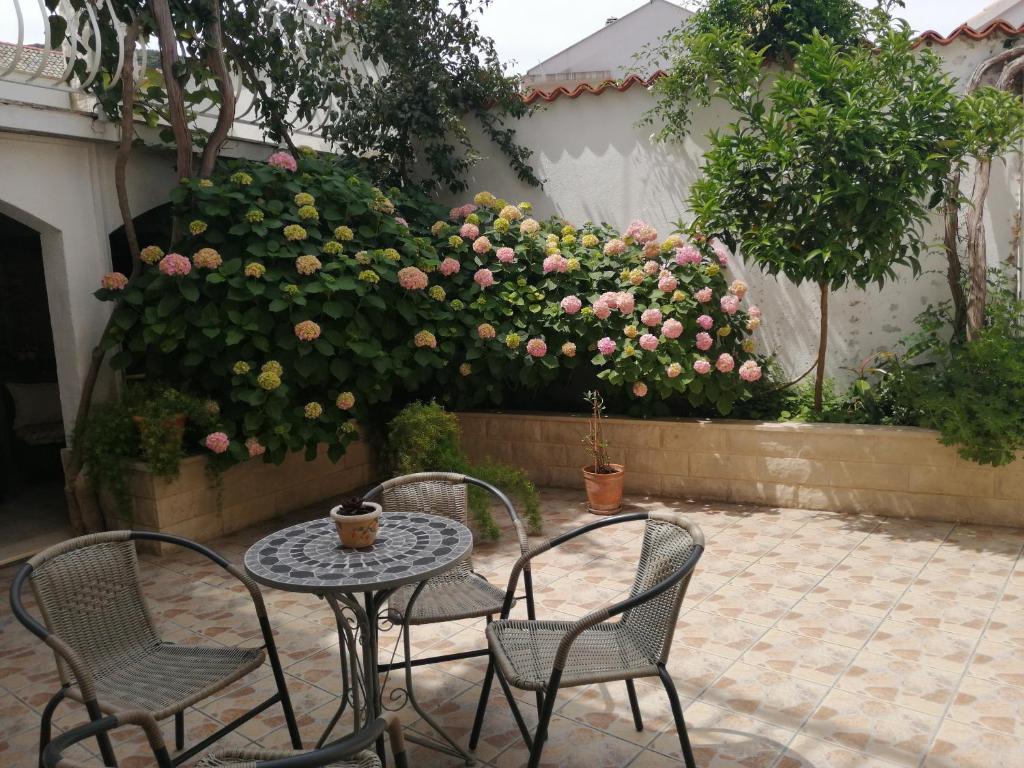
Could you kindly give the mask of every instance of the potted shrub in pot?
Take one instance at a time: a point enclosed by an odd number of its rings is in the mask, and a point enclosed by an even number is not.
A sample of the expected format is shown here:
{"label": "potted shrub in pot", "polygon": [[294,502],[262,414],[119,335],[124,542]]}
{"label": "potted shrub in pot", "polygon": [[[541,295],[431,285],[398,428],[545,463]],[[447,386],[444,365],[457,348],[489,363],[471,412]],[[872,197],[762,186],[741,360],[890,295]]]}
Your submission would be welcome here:
{"label": "potted shrub in pot", "polygon": [[379,527],[379,520],[382,508],[379,504],[365,501],[360,497],[354,497],[331,509],[330,516],[336,527],[339,538],[344,547],[356,549],[370,547],[375,543]]}
{"label": "potted shrub in pot", "polygon": [[604,440],[601,424],[604,408],[603,400],[598,392],[592,391],[585,394],[584,398],[591,406],[591,415],[588,433],[583,437],[583,444],[591,459],[591,463],[582,467],[582,471],[588,499],[588,508],[591,513],[601,515],[609,515],[618,512],[621,508],[625,468],[622,464],[609,463],[607,445]]}

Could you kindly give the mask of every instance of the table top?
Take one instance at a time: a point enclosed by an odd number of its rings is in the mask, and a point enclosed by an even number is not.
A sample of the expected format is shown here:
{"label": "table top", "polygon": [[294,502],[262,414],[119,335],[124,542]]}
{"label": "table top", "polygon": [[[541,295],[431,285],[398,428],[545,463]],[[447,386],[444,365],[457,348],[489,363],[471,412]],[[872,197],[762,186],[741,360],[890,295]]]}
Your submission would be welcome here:
{"label": "table top", "polygon": [[334,592],[351,593],[383,590],[421,581],[448,570],[469,553],[472,547],[472,532],[464,525],[451,519],[424,513],[389,512],[381,515],[377,541],[370,547],[358,550],[341,546],[333,521],[327,516],[285,528],[258,541],[249,548],[244,559],[245,571],[260,584],[287,591],[317,593]]}

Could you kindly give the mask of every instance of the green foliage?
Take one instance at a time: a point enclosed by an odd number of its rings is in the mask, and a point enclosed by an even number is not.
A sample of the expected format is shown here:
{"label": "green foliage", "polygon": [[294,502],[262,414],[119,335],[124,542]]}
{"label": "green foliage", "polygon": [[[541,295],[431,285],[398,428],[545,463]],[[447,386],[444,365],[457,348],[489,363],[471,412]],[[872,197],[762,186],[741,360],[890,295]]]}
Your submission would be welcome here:
{"label": "green foliage", "polygon": [[[538,494],[535,487],[522,470],[491,460],[471,462],[460,446],[460,432],[457,418],[435,403],[416,402],[405,407],[389,424],[384,456],[386,466],[392,475],[402,475],[427,471],[449,471],[468,475],[492,484],[509,495],[523,512],[531,533],[538,534],[542,529]],[[499,538],[500,530],[491,512],[492,496],[482,489],[471,486],[469,490],[469,503],[471,515],[485,538],[492,540]]]}
{"label": "green foliage", "polygon": [[845,49],[816,32],[796,50],[794,70],[782,72],[773,83],[727,96],[741,118],[713,136],[702,179],[692,188],[691,205],[705,231],[729,233],[742,244],[743,255],[771,274],[782,273],[798,283],[807,280],[837,288],[851,281],[860,287],[893,278],[896,264],[919,270],[919,255],[929,247],[921,227],[931,208],[939,202],[952,159],[944,149],[950,139],[955,103],[952,80],[942,72],[938,58],[929,52],[914,52],[909,29],[884,33],[875,48]]}
{"label": "green foliage", "polygon": [[[638,414],[663,413],[680,402],[727,414],[748,392],[738,373],[741,364],[758,365],[750,332],[761,320],[739,306],[746,285],[727,283],[724,246],[691,233],[688,262],[678,263],[682,234],[658,242],[656,232],[637,222],[623,239],[605,225],[587,225],[579,231],[563,221],[526,222],[527,203],[512,207],[484,192],[477,196],[479,209],[453,212],[480,240],[459,237],[460,223],[430,222],[440,211],[422,194],[377,190],[337,157],[302,153],[295,173],[267,164],[233,161],[208,180],[191,180],[173,191],[176,213],[188,235],[174,247],[180,252],[159,262],[149,250],[142,273],[124,290],[101,289],[98,298],[119,301],[104,345],[120,348],[111,364],[214,400],[230,446],[217,462],[242,461],[264,448],[266,461],[281,462],[288,452],[303,451],[311,458],[324,443],[335,460],[357,435],[356,420],[369,422],[380,409],[431,396],[454,408],[502,402],[510,391],[574,390],[573,401],[596,384]],[[660,319],[645,327],[639,315],[650,308],[683,325],[678,339],[665,336]],[[635,303],[635,310],[595,313],[595,301],[622,293]],[[705,353],[695,347],[700,314],[712,325]],[[616,341],[615,353],[595,354],[597,341],[606,336]],[[559,304],[570,294],[586,307],[570,315]],[[723,354],[732,359],[734,371],[718,372],[712,365]],[[473,277],[480,270],[491,270],[495,284],[484,288]],[[504,263],[495,256],[497,248],[508,248],[516,260]],[[643,350],[639,338],[648,331],[658,349]],[[544,268],[545,259],[561,259],[563,271]],[[697,361],[708,364],[708,374],[693,370]],[[678,285],[664,291],[663,275]],[[485,323],[494,333],[480,335]]]}
{"label": "green foliage", "polygon": [[1024,331],[1021,324],[1024,313],[1024,302],[998,283],[993,288],[986,310],[986,322],[974,341],[949,344],[950,306],[946,304],[928,310],[919,317],[919,332],[913,340],[907,356],[918,364],[908,370],[906,385],[910,396],[922,414],[920,424],[940,430],[943,444],[956,446],[961,457],[983,464],[1002,465],[1012,462],[1024,447]]}
{"label": "green foliage", "polygon": [[988,86],[984,86],[964,96],[958,103],[955,115],[962,154],[982,158],[993,158],[1013,149],[1024,136],[1024,102],[1017,93]]}
{"label": "green foliage", "polygon": [[660,122],[659,139],[680,138],[689,130],[693,104],[707,106],[719,87],[741,91],[756,79],[762,65],[775,61],[789,68],[799,47],[815,32],[829,38],[840,48],[858,47],[888,21],[887,9],[902,2],[879,2],[877,8],[869,9],[852,0],[705,0],[692,17],[659,40],[658,44],[642,51],[638,58],[652,69],[662,65],[667,74],[653,85],[658,104],[644,117],[647,123]]}
{"label": "green foliage", "polygon": [[76,424],[74,438],[75,444],[81,448],[88,479],[96,490],[106,490],[111,494],[118,509],[125,517],[130,516],[132,507],[131,496],[128,486],[127,464],[139,456],[139,434],[127,408],[120,402],[96,404],[91,410],[87,421]]}

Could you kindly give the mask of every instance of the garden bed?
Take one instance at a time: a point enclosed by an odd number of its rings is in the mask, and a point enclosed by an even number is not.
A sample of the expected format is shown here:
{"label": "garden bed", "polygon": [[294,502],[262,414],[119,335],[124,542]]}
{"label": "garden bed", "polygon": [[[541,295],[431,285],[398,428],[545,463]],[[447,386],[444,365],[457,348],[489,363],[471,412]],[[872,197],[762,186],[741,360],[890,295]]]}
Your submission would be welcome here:
{"label": "garden bed", "polygon": [[337,463],[331,462],[323,448],[315,460],[307,462],[301,453],[289,454],[280,466],[253,459],[231,467],[223,473],[223,496],[219,505],[217,489],[206,471],[206,456],[192,456],[181,461],[179,478],[167,481],[153,476],[144,463],[135,462],[130,465],[129,485],[132,503],[132,519],[117,516],[112,499],[104,492],[100,497],[104,512],[115,526],[175,534],[198,541],[207,541],[320,501],[352,491],[370,483],[376,476],[372,453],[366,443],[360,441],[350,445],[345,454]]}
{"label": "garden bed", "polygon": [[[997,525],[1021,525],[1024,520],[1024,461],[997,468],[979,465],[960,458],[955,449],[939,444],[936,432],[920,428],[716,420],[642,420],[610,418],[603,423],[612,461],[626,464],[626,493],[693,499],[702,498],[756,504]],[[464,447],[469,455],[484,455],[522,467],[538,485],[583,489],[580,467],[586,462],[580,439],[587,429],[584,416],[519,413],[460,413]]]}

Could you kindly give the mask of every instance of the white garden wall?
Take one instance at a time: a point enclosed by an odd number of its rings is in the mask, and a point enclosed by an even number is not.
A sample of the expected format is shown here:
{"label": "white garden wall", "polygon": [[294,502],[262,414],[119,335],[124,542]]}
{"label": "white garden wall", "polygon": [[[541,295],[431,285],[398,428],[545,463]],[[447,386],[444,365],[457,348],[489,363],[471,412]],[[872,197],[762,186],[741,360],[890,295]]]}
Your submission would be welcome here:
{"label": "white garden wall", "polygon": [[[486,157],[475,169],[469,184],[472,192],[485,189],[511,201],[531,200],[540,216],[558,215],[578,224],[591,219],[624,229],[632,218],[643,218],[667,234],[676,221],[689,219],[685,201],[691,184],[698,178],[708,132],[727,123],[730,118],[719,104],[696,112],[691,136],[681,143],[660,144],[650,141],[651,128],[637,123],[655,99],[643,86],[633,86],[622,93],[611,87],[599,95],[584,92],[574,99],[564,94],[516,125],[517,140],[534,151],[535,167],[545,186],[538,190],[518,181],[499,151],[477,132],[473,135]],[[832,298],[828,369],[838,380],[852,377],[848,370],[873,352],[891,348],[914,327],[914,319],[928,304],[948,299],[943,255],[938,249],[923,259],[924,274],[916,278],[904,270],[899,281],[882,289],[846,290]],[[788,373],[804,372],[815,359],[819,317],[816,286],[794,286],[786,280],[767,277],[735,259],[732,272],[751,283],[751,299],[765,310],[760,349],[775,353]],[[1014,225],[1020,206],[1020,160],[1017,154],[1006,163],[995,163],[986,217],[991,263],[1004,263],[1015,255]],[[934,46],[952,75],[964,83],[979,63],[1001,47],[1006,36],[998,35],[977,43],[960,38],[949,46]],[[941,246],[942,223],[937,218],[928,235]],[[462,202],[462,196],[446,198],[446,202]]]}

